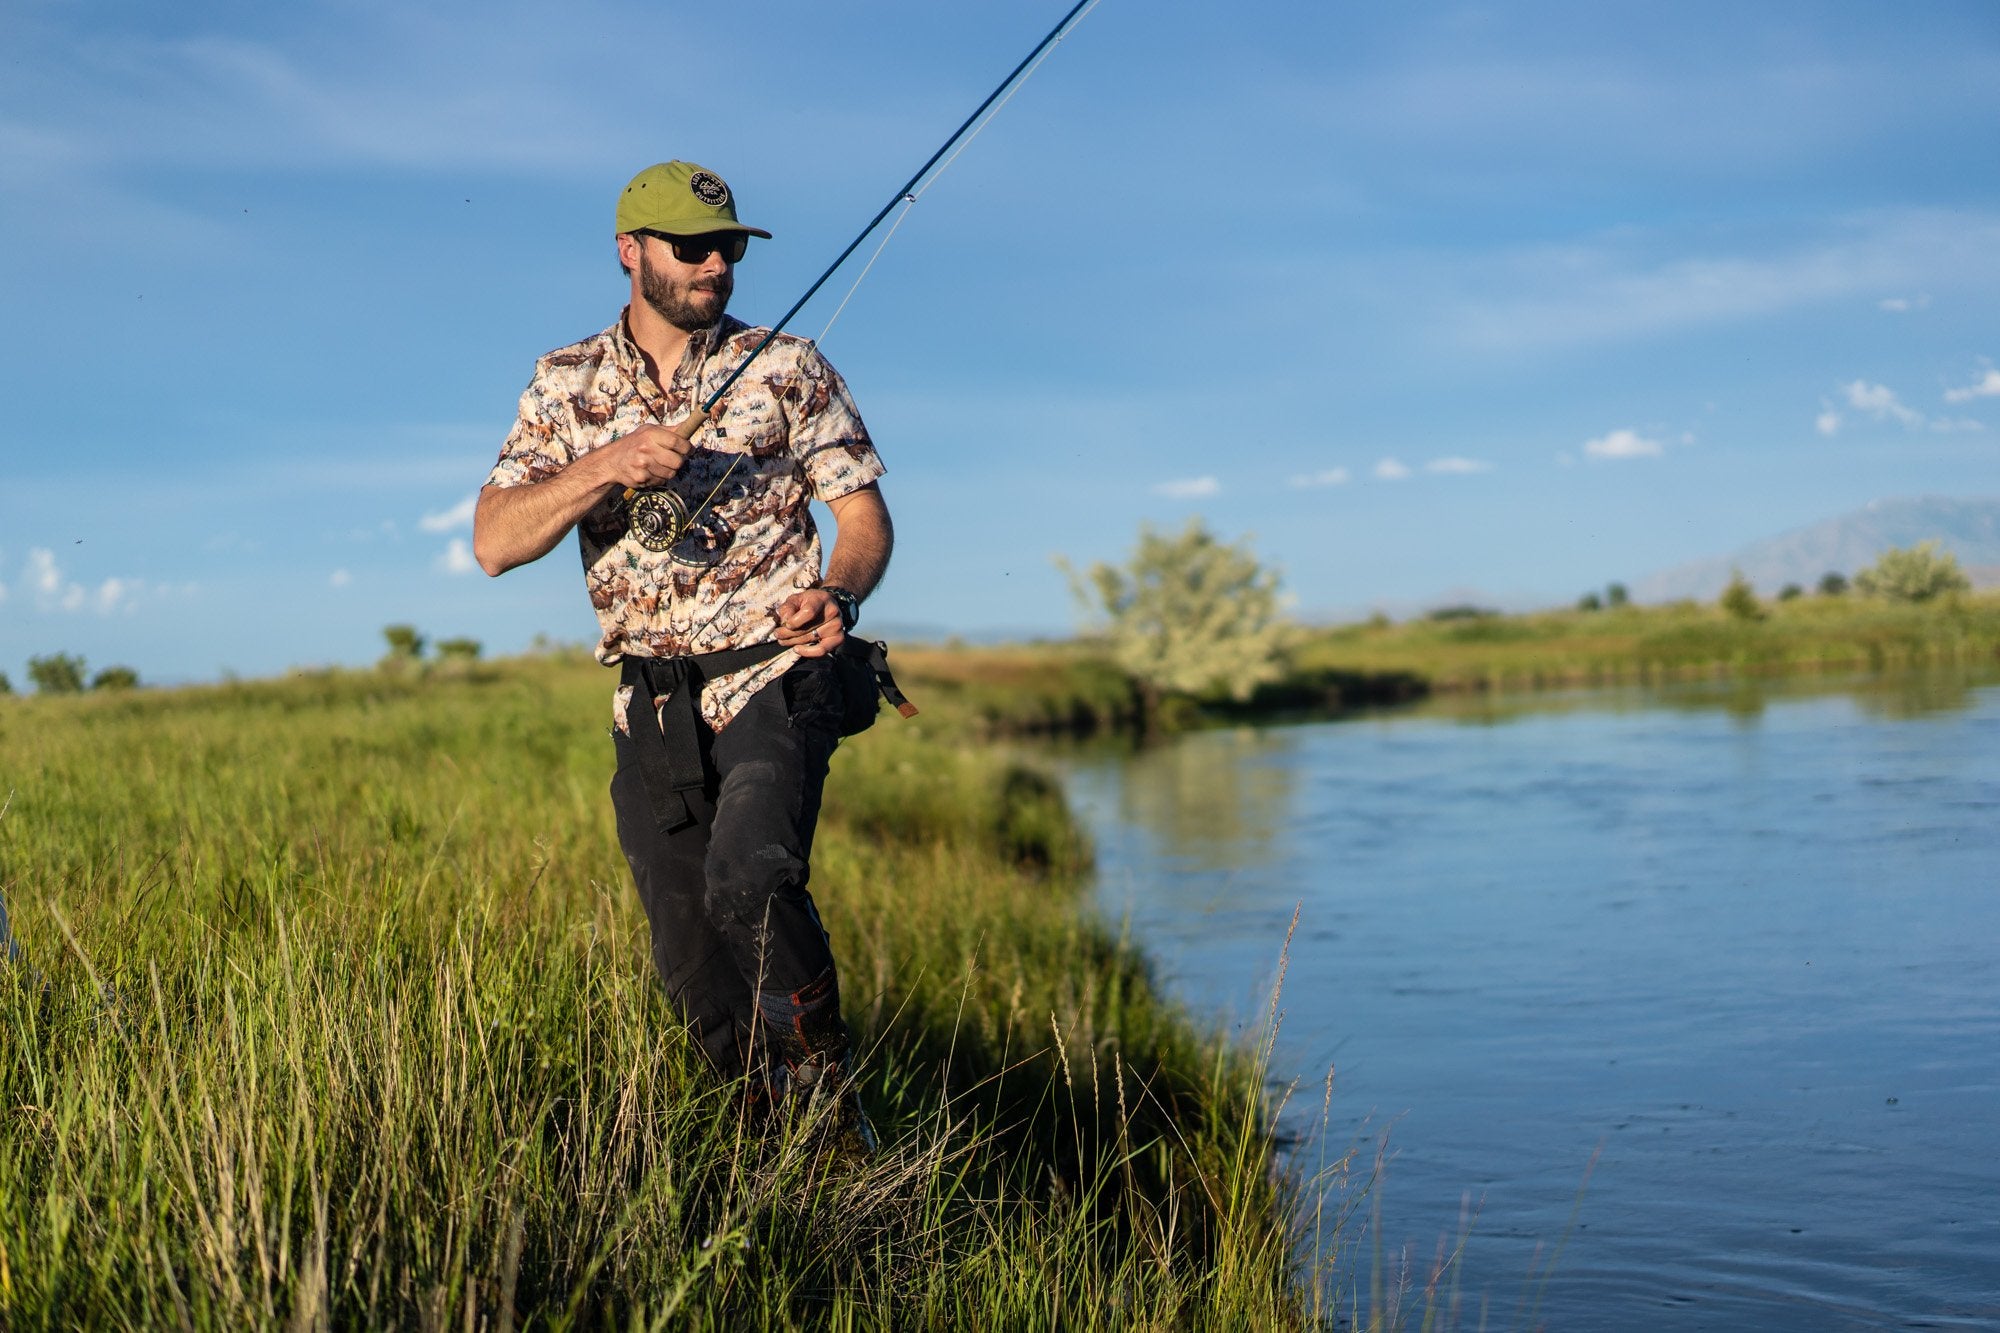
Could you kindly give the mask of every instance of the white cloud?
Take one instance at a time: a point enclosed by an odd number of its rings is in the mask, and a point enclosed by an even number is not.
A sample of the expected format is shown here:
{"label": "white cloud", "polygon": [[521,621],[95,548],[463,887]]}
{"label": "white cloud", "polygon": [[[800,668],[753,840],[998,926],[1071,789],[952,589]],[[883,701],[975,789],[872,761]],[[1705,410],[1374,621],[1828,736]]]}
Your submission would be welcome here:
{"label": "white cloud", "polygon": [[346,568],[336,568],[329,577],[329,585],[334,588],[345,588],[351,584],[351,575]]}
{"label": "white cloud", "polygon": [[453,538],[445,550],[437,557],[436,566],[440,571],[455,575],[470,574],[479,568],[468,543],[462,538]]}
{"label": "white cloud", "polygon": [[1404,285],[1442,292],[1443,317],[1466,343],[1479,348],[1510,352],[1599,343],[1715,324],[1746,321],[1938,280],[1985,284],[2000,276],[2000,216],[1967,211],[1908,210],[1863,214],[1833,222],[1824,236],[1784,251],[1704,254],[1661,259],[1648,250],[1663,238],[1627,229],[1577,244],[1542,246],[1473,259],[1455,269],[1432,260],[1432,272],[1409,275]]}
{"label": "white cloud", "polygon": [[[1877,422],[1894,422],[1908,429],[1927,428],[1933,432],[1946,433],[1985,430],[1984,423],[1970,418],[1930,417],[1904,403],[1889,386],[1858,379],[1841,386],[1840,391],[1848,408]],[[1988,370],[1980,381],[1970,386],[1945,392],[1946,401],[1958,403],[1989,395],[2000,396],[2000,371]],[[1816,420],[1822,434],[1831,435],[1844,424],[1844,418],[1832,408],[1825,408]]]}
{"label": "white cloud", "polygon": [[472,525],[478,498],[475,494],[466,497],[457,504],[446,510],[425,514],[418,521],[417,527],[425,533],[444,533]]}
{"label": "white cloud", "polygon": [[1904,313],[1929,307],[1931,296],[1925,292],[1914,297],[1892,297],[1881,300],[1878,305],[1881,310],[1892,313]]}
{"label": "white cloud", "polygon": [[1219,493],[1221,488],[1218,479],[1210,474],[1198,477],[1170,480],[1156,484],[1153,488],[1154,494],[1177,499],[1195,499],[1213,496]]}
{"label": "white cloud", "polygon": [[[141,38],[134,26],[112,24],[91,43],[41,45],[67,83],[38,68],[22,72],[23,93],[62,131],[40,154],[113,174],[124,162],[149,160],[196,167],[258,165],[283,161],[286,143],[301,163],[526,168],[540,157],[558,171],[577,171],[576,160],[560,161],[560,135],[552,126],[573,120],[588,96],[584,82],[536,78],[532,18],[492,14],[470,27],[437,15],[387,8],[366,16],[357,11],[346,35],[271,42],[208,35]],[[606,56],[616,37],[579,30],[571,39]],[[689,90],[661,89],[691,114],[697,96]],[[437,64],[435,54],[452,49],[455,60]],[[432,77],[411,77],[427,67]]]}
{"label": "white cloud", "polygon": [[1901,403],[1894,392],[1885,385],[1873,384],[1858,379],[1842,387],[1842,391],[1849,405],[1856,411],[1868,413],[1878,420],[1893,419],[1909,427],[1921,425],[1924,419],[1922,414]]}
{"label": "white cloud", "polygon": [[1373,475],[1378,479],[1391,481],[1405,479],[1411,475],[1410,468],[1391,456],[1379,461],[1373,468]]}
{"label": "white cloud", "polygon": [[1965,403],[1981,397],[2000,397],[2000,369],[1988,367],[1980,379],[1965,387],[1946,391],[1944,396],[1946,401],[1952,403]]}
{"label": "white cloud", "polygon": [[1295,475],[1287,481],[1287,486],[1292,489],[1310,489],[1345,485],[1350,479],[1349,470],[1343,466],[1308,474]]}
{"label": "white cloud", "polygon": [[1448,456],[1431,460],[1424,465],[1427,472],[1442,474],[1473,474],[1491,471],[1493,466],[1490,462],[1455,456]]}
{"label": "white cloud", "polygon": [[1633,430],[1621,428],[1585,442],[1582,449],[1588,458],[1617,459],[1660,456],[1664,447],[1658,440],[1647,438]]}
{"label": "white cloud", "polygon": [[90,610],[102,615],[134,610],[142,598],[157,598],[162,595],[192,594],[194,585],[178,587],[148,583],[143,580],[113,576],[105,579],[92,589],[66,578],[51,549],[34,547],[29,551],[23,575],[23,586],[31,590],[38,610],[75,613]]}
{"label": "white cloud", "polygon": [[55,597],[62,589],[62,578],[52,551],[45,548],[32,548],[29,552],[24,577],[27,583],[43,598]]}

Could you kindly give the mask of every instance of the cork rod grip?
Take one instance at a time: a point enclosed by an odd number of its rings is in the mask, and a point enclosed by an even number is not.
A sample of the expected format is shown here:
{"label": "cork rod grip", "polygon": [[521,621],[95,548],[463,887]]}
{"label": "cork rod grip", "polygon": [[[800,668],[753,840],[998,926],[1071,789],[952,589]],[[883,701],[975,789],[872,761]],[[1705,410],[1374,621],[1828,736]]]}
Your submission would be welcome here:
{"label": "cork rod grip", "polygon": [[[709,415],[705,407],[697,406],[689,415],[680,422],[669,424],[666,428],[686,441],[691,442],[694,436],[709,419]],[[639,494],[639,489],[628,487],[623,492],[623,499],[628,502]]]}

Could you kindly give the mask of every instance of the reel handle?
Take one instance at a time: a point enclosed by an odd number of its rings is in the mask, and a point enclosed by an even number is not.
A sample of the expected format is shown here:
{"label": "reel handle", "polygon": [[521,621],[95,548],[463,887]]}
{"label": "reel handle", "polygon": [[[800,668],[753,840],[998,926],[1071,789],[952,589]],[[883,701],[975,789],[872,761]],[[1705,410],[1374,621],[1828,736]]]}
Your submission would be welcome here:
{"label": "reel handle", "polygon": [[[707,407],[697,406],[683,421],[667,425],[666,429],[691,443],[693,436],[710,419]],[[623,492],[623,498],[628,504],[641,492],[636,488],[626,487]]]}

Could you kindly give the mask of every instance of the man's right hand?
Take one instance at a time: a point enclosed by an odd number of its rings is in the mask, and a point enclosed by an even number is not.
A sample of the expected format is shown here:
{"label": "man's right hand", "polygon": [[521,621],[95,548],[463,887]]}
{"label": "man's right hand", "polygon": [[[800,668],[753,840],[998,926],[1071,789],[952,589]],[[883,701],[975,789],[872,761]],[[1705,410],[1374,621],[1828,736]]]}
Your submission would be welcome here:
{"label": "man's right hand", "polygon": [[626,488],[642,490],[658,486],[679,473],[691,451],[689,440],[676,429],[686,425],[685,419],[674,427],[649,424],[594,450],[561,471],[536,482],[506,487],[489,484],[482,489],[475,514],[474,559],[491,576],[537,559],[553,548],[583,515],[613,491]]}
{"label": "man's right hand", "polygon": [[691,450],[690,442],[673,427],[649,423],[588,455],[599,461],[604,481],[619,486],[642,490],[657,486],[678,474]]}

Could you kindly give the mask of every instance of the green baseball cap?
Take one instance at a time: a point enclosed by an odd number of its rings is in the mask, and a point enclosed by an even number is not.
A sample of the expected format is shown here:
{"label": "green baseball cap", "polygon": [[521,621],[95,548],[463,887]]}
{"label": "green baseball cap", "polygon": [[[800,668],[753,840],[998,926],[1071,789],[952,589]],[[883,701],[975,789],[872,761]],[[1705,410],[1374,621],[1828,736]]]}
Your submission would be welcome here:
{"label": "green baseball cap", "polygon": [[719,176],[693,163],[676,160],[650,166],[636,175],[621,193],[616,210],[615,231],[620,234],[650,229],[674,236],[693,236],[733,230],[768,239],[772,233],[737,221],[732,192]]}

